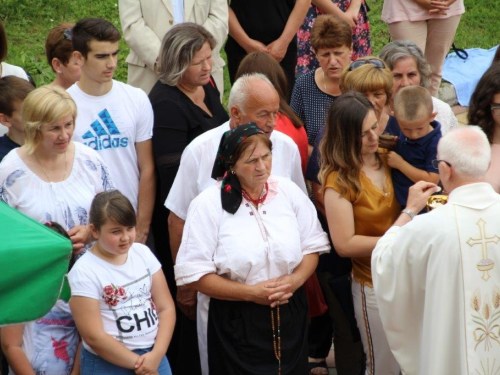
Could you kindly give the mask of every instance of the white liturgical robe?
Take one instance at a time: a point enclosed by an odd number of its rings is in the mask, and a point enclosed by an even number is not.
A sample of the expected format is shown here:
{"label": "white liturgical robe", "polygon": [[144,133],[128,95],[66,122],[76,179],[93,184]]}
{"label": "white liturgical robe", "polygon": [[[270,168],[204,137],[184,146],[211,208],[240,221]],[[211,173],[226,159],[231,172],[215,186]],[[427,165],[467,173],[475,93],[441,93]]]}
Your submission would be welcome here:
{"label": "white liturgical robe", "polygon": [[411,222],[401,227],[391,227],[379,241],[372,255],[372,277],[383,326],[391,349],[404,374],[445,375],[475,374],[480,375],[500,374],[500,196],[486,183],[476,183],[458,187],[450,194],[448,204],[416,218]]}

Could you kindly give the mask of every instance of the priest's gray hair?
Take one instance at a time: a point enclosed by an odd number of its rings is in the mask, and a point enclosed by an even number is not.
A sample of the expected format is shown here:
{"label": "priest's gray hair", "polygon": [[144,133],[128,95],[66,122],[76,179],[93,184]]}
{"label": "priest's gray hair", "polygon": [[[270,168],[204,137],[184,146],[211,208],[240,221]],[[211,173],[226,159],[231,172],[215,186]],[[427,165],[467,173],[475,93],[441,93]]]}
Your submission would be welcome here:
{"label": "priest's gray hair", "polygon": [[246,105],[249,96],[252,90],[252,85],[257,81],[263,81],[270,85],[274,90],[274,87],[270,80],[264,74],[260,73],[254,73],[250,74],[245,74],[239,77],[234,83],[231,89],[228,102],[228,108],[237,107],[243,112],[245,112]]}
{"label": "priest's gray hair", "polygon": [[451,164],[454,169],[459,176],[466,178],[478,179],[484,176],[489,167],[491,158],[491,148],[487,137],[483,130],[477,126],[471,125],[452,130],[441,139],[438,145],[438,153],[439,159],[444,160]]}

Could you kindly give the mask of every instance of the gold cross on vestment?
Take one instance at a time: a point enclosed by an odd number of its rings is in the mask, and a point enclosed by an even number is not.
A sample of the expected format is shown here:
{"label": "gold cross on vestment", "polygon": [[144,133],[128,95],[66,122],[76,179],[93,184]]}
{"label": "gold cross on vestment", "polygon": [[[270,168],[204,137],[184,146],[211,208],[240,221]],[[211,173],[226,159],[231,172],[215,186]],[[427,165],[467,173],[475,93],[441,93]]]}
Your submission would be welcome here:
{"label": "gold cross on vestment", "polygon": [[493,243],[497,244],[500,240],[500,238],[497,234],[492,237],[486,237],[485,228],[486,223],[483,219],[479,219],[477,223],[476,223],[479,228],[480,232],[480,238],[476,239],[470,238],[467,242],[468,245],[472,247],[476,245],[481,245],[482,249],[482,257],[483,257],[477,265],[479,271],[483,272],[483,280],[487,281],[490,277],[489,272],[494,266],[494,262],[492,259],[488,259],[488,244]]}

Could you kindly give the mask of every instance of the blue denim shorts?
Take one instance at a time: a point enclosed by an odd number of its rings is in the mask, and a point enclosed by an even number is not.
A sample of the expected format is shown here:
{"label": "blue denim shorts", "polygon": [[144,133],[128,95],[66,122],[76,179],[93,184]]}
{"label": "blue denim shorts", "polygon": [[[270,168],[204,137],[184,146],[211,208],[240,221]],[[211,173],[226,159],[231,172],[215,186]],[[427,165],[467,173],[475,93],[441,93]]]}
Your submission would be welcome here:
{"label": "blue denim shorts", "polygon": [[[124,368],[110,363],[82,347],[81,354],[81,375],[135,375],[134,370]],[[158,370],[159,375],[172,375],[168,360],[165,355],[160,364]],[[141,349],[133,350],[133,352],[139,355],[142,355],[152,350],[152,348],[145,349]]]}

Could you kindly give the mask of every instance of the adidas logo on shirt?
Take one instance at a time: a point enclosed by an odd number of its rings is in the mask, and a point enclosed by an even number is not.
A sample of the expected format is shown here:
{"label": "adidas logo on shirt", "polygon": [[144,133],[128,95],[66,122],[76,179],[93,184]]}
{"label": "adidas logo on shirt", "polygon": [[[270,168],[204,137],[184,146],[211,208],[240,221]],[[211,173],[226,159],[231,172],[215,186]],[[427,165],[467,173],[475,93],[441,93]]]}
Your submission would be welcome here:
{"label": "adidas logo on shirt", "polygon": [[120,137],[121,133],[111,117],[107,109],[105,109],[98,114],[99,118],[94,121],[90,126],[92,130],[88,130],[82,137],[84,141],[83,143],[97,151],[106,149],[117,148],[124,148],[128,147],[129,143],[128,137]]}

